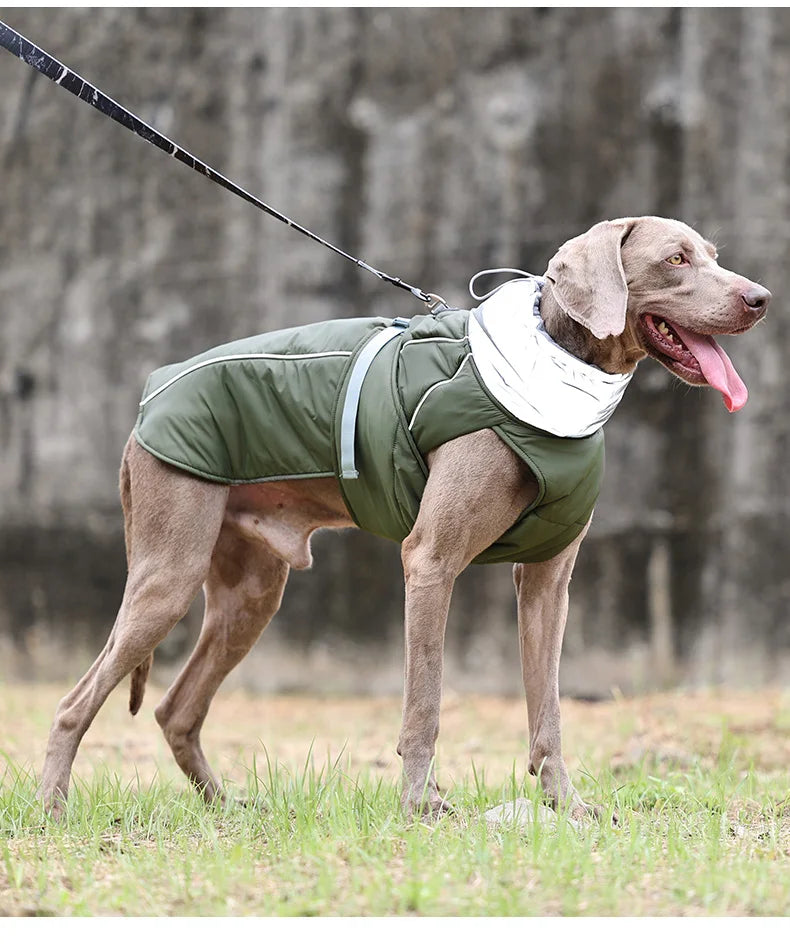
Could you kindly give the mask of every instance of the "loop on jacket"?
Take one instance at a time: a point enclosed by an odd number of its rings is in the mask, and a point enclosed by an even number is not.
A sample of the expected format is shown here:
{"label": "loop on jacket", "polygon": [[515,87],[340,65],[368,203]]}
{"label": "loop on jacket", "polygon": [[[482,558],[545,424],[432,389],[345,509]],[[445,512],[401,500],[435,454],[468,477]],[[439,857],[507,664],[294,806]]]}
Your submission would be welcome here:
{"label": "loop on jacket", "polygon": [[472,297],[479,302],[485,300],[497,291],[504,284],[499,284],[483,295],[476,294],[474,290],[474,284],[480,278],[487,275],[501,273],[515,274],[521,277],[529,278],[536,280],[535,276],[527,272],[518,269],[505,267],[482,270],[475,274],[469,281],[469,292]]}

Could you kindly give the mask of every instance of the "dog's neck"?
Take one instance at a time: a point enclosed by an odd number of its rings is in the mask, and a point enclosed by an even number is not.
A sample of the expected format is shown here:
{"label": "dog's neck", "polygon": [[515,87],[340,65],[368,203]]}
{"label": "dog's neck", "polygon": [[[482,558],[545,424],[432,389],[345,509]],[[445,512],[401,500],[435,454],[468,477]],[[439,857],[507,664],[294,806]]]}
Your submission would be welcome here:
{"label": "dog's neck", "polygon": [[632,373],[637,364],[646,354],[627,320],[625,332],[617,337],[596,338],[591,332],[571,318],[560,306],[553,293],[550,281],[546,280],[542,292],[540,307],[540,313],[547,332],[558,345],[575,357],[610,374]]}
{"label": "dog's neck", "polygon": [[524,279],[506,282],[471,311],[466,326],[474,366],[489,393],[516,418],[543,431],[565,438],[581,438],[595,433],[609,418],[621,399],[632,374],[608,372],[578,356],[574,352],[560,344],[547,333],[539,308],[544,281]]}

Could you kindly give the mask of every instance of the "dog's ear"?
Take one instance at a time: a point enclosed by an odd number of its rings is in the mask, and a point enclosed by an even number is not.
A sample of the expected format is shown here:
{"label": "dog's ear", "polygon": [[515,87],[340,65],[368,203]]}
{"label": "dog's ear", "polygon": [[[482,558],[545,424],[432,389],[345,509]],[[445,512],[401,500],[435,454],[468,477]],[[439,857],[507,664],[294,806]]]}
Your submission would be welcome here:
{"label": "dog's ear", "polygon": [[545,276],[550,281],[557,302],[570,317],[588,329],[599,339],[619,335],[624,331],[628,291],[621,258],[621,245],[635,224],[631,218],[599,223],[582,235],[564,243],[550,261]]}

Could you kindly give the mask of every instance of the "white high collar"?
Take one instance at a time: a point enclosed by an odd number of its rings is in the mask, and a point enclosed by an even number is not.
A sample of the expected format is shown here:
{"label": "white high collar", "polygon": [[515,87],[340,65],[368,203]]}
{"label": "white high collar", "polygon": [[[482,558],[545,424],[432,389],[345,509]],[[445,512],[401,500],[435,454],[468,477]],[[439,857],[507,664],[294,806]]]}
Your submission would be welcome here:
{"label": "white high collar", "polygon": [[609,374],[580,360],[563,349],[550,337],[541,319],[539,307],[543,280],[536,278],[509,280],[471,312],[468,331],[472,357],[485,384],[492,394],[506,409],[520,420],[555,435],[574,438],[587,436],[600,429],[613,413],[632,377],[632,373]]}

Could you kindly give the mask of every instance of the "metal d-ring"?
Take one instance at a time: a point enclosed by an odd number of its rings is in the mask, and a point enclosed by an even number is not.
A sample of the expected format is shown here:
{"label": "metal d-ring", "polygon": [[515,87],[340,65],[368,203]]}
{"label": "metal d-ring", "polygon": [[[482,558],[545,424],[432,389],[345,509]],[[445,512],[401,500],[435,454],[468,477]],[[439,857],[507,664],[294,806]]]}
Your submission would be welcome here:
{"label": "metal d-ring", "polygon": [[452,309],[449,305],[442,297],[435,293],[428,293],[424,294],[427,298],[424,302],[430,313],[434,315],[444,309]]}

